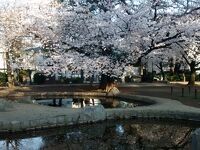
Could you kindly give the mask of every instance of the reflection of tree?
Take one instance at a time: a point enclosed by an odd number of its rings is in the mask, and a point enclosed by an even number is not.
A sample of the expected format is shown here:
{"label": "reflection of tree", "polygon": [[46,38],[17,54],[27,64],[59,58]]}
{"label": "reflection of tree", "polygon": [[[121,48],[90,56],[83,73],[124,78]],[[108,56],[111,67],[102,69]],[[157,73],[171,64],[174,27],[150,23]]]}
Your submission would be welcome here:
{"label": "reflection of tree", "polygon": [[178,148],[184,148],[188,143],[189,145],[189,140],[191,136],[191,132],[194,130],[190,129],[189,129],[181,139],[180,137],[180,139],[176,146],[180,147]]}
{"label": "reflection of tree", "polygon": [[143,147],[153,147],[157,149],[161,148],[162,149],[186,149],[189,145],[189,140],[191,136],[191,133],[193,129],[188,127],[184,127],[169,125],[160,125],[150,124],[148,125],[131,125],[129,126],[129,130],[136,136],[138,140],[136,143],[141,143],[138,145],[143,145]]}
{"label": "reflection of tree", "polygon": [[9,139],[5,140],[5,142],[6,150],[10,150],[11,149],[15,150],[19,150],[20,145],[20,141],[22,140],[10,140]]}
{"label": "reflection of tree", "polygon": [[68,131],[65,133],[64,134],[47,136],[43,137],[43,146],[41,149],[49,150],[60,149],[73,150],[92,149],[99,149],[97,148],[101,145],[102,141],[101,139],[105,130],[105,126],[100,124],[96,124],[95,126],[93,125],[88,125],[83,127],[80,130],[78,126],[76,129]]}
{"label": "reflection of tree", "polygon": [[[112,122],[107,123],[95,124],[90,125],[78,126],[74,128],[70,129],[61,129],[63,128],[49,130],[45,132],[39,132],[40,136],[42,136],[43,142],[41,149],[49,150],[60,149],[72,150],[93,149],[99,150],[116,149],[136,149],[140,150],[144,149],[151,150],[157,149],[164,150],[183,150],[190,149],[190,139],[193,128],[185,126],[175,125],[162,124],[152,123],[145,123],[147,122],[142,123],[122,122],[118,123]],[[20,144],[20,140],[7,140],[7,147],[12,146],[12,148],[18,150]]]}
{"label": "reflection of tree", "polygon": [[64,149],[62,148],[70,149],[70,144],[69,142],[64,139],[66,139],[65,135],[52,135],[54,136],[49,136],[43,137],[43,147],[42,145],[41,149],[51,150],[56,149]]}
{"label": "reflection of tree", "polygon": [[73,105],[77,105],[78,108],[83,108],[84,106],[84,99],[82,98],[73,98]]}
{"label": "reflection of tree", "polygon": [[107,127],[103,138],[105,142],[106,143],[112,147],[117,149],[121,147],[122,149],[122,147],[126,149],[134,149],[132,148],[139,149],[162,149],[166,150],[171,149],[179,149],[183,150],[185,149],[189,149],[189,145],[191,133],[193,129],[188,127],[183,127],[171,125],[166,125],[146,124],[126,124],[122,127],[124,127],[124,134],[120,136],[116,132],[115,127]]}

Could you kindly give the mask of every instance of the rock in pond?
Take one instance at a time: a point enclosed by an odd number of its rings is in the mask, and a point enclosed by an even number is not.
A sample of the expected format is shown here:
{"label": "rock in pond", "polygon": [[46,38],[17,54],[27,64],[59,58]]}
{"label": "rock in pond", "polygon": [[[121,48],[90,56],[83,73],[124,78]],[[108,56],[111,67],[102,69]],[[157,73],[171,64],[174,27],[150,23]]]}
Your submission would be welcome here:
{"label": "rock in pond", "polygon": [[109,96],[115,96],[119,94],[121,92],[117,89],[119,88],[114,87],[106,94]]}
{"label": "rock in pond", "polygon": [[79,118],[78,122],[79,120],[79,123],[84,122],[92,122],[101,121],[106,119],[106,113],[104,107],[101,105],[97,105],[99,106],[90,106],[84,107],[80,114]]}

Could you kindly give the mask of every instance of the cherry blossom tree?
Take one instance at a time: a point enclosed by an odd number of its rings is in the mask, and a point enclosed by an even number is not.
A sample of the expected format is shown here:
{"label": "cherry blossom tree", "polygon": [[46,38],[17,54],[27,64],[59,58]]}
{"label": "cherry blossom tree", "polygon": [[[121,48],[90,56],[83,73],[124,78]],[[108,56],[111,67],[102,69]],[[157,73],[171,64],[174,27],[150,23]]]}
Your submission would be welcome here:
{"label": "cherry blossom tree", "polygon": [[55,33],[48,28],[49,26],[53,27],[55,22],[54,18],[51,17],[55,12],[50,6],[45,9],[47,5],[46,3],[41,6],[37,3],[40,1],[35,1],[36,3],[25,3],[21,2],[19,3],[8,3],[2,3],[0,6],[0,14],[1,18],[0,23],[1,32],[0,30],[1,38],[1,47],[5,50],[6,54],[6,59],[8,79],[8,87],[12,86],[14,83],[12,72],[17,68],[26,68],[27,64],[26,61],[23,65],[21,60],[23,59],[22,54],[24,49],[36,46],[33,44],[31,45],[29,41],[27,46],[27,39],[33,41],[39,38],[39,42],[43,45],[48,41],[56,38]]}
{"label": "cherry blossom tree", "polygon": [[[172,53],[177,56],[182,57],[184,51],[181,56],[178,46],[182,47],[184,45],[188,45],[188,43],[198,43],[199,39],[198,40],[199,24],[196,22],[199,22],[199,13],[200,5],[199,1],[189,1],[191,0],[183,1],[175,1],[153,0],[155,1],[150,1],[142,3],[139,8],[143,11],[136,11],[140,15],[136,20],[132,19],[137,16],[135,13],[130,13],[132,6],[127,5],[125,10],[129,10],[129,13],[121,13],[121,10],[118,16],[120,21],[122,17],[123,23],[124,21],[128,30],[127,34],[124,32],[126,36],[125,44],[127,48],[131,43],[135,43],[129,47],[135,49],[133,50],[138,50],[139,55],[137,55],[138,57],[134,57],[138,64],[142,63],[142,57],[150,57],[147,55],[152,55],[152,53],[156,54],[157,51],[163,53],[163,55],[171,55]],[[187,52],[186,48],[182,48],[182,50]],[[191,62],[187,61],[186,62],[191,66]],[[169,54],[169,50],[173,50],[173,52]],[[191,76],[194,76],[194,73],[191,73]],[[134,27],[132,27],[132,23],[134,23]],[[193,60],[197,61],[197,57]],[[194,65],[198,66],[198,62]],[[121,15],[126,15],[124,16],[119,17]],[[194,68],[193,66],[189,68]]]}
{"label": "cherry blossom tree", "polygon": [[[153,0],[149,1],[145,0],[138,1],[124,0],[111,1],[113,0],[95,1],[88,0],[84,1],[71,1],[49,1],[43,5],[36,4],[32,5],[25,3],[19,5],[11,9],[1,9],[1,25],[3,38],[2,43],[7,49],[9,55],[7,63],[9,69],[10,64],[15,64],[16,67],[25,67],[25,63],[15,63],[20,59],[11,59],[11,50],[16,49],[16,52],[20,52],[19,58],[22,59],[21,50],[34,48],[35,44],[26,45],[23,42],[28,36],[32,44],[35,40],[40,45],[41,49],[37,56],[34,60],[37,65],[37,69],[47,74],[62,74],[67,71],[70,72],[83,70],[85,76],[91,76],[95,72],[111,77],[111,76],[120,77],[123,73],[125,67],[129,65],[142,64],[142,58],[157,54],[171,55],[173,50],[173,54],[179,54],[187,60],[187,47],[194,47],[193,43],[197,44],[199,40],[199,16],[200,2],[197,0],[185,0],[181,1],[173,0]],[[17,39],[18,46],[10,43]]]}

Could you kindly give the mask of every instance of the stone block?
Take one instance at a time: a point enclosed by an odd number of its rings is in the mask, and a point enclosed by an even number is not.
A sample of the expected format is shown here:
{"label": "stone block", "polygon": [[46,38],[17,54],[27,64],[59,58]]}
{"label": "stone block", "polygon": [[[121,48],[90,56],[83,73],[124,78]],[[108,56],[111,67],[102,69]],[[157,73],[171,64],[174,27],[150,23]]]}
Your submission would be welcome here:
{"label": "stone block", "polygon": [[80,114],[78,121],[81,122],[94,122],[104,120],[106,119],[106,113],[104,107],[101,105],[97,105],[99,106],[89,106],[84,108]]}

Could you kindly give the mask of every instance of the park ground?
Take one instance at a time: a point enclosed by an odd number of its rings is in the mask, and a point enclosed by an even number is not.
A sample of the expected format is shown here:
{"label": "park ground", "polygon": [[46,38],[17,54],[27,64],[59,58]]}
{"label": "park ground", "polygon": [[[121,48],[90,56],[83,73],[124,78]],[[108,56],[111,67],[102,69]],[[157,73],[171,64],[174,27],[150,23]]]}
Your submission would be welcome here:
{"label": "park ground", "polygon": [[[199,84],[195,85],[197,86],[189,87],[183,83],[170,83],[166,84],[158,83],[132,83],[130,84],[119,84],[118,87],[121,93],[125,93],[137,95],[151,96],[155,97],[168,98],[173,100],[177,100],[186,105],[195,107],[200,108],[200,86]],[[26,93],[27,96],[29,92],[72,92],[76,91],[80,92],[97,91],[98,89],[98,85],[80,84],[76,84],[72,85],[39,85],[25,86],[17,87],[13,89],[9,89],[5,87],[0,87],[0,96],[2,97],[5,95],[10,96],[14,95],[18,93]]]}

